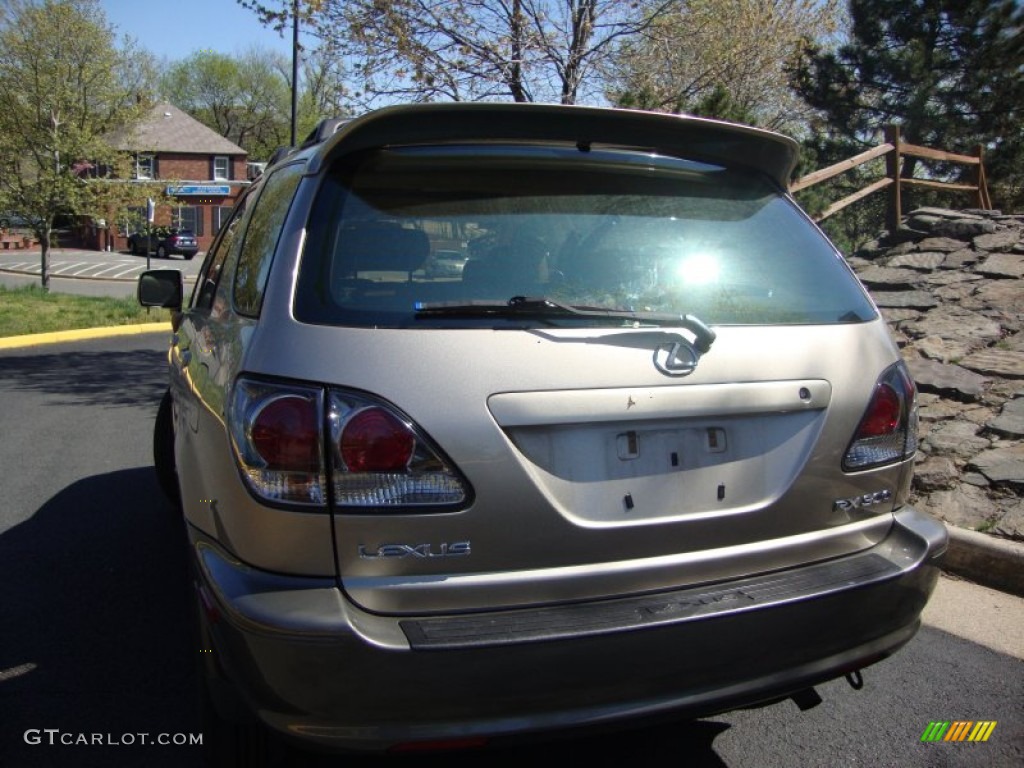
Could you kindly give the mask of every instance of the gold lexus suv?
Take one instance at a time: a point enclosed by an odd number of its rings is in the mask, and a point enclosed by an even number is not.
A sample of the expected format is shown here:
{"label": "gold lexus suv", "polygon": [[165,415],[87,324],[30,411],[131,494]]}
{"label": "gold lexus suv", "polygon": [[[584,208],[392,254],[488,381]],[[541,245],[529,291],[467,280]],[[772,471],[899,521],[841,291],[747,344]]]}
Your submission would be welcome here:
{"label": "gold lexus suv", "polygon": [[554,731],[661,716],[693,717],[793,697],[802,707],[815,704],[814,684],[845,675],[857,685],[860,670],[892,653],[913,637],[947,543],[944,527],[906,504],[916,449],[916,392],[878,310],[837,251],[786,193],[797,145],[774,133],[714,121],[623,110],[516,104],[433,104],[396,107],[321,125],[304,145],[279,158],[241,200],[205,258],[194,292],[186,302],[179,272],[159,269],[141,276],[140,300],[177,310],[169,354],[170,386],[157,419],[155,446],[160,481],[182,508],[193,562],[212,739],[223,760],[251,766],[279,736],[323,749],[380,751],[490,744]]}

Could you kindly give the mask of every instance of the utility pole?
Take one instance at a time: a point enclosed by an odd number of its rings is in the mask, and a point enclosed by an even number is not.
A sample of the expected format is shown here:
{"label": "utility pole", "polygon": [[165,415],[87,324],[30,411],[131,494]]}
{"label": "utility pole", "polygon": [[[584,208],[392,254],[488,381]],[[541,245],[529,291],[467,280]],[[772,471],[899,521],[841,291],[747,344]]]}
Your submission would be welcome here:
{"label": "utility pole", "polygon": [[293,0],[292,16],[293,20],[292,41],[293,45],[292,56],[292,82],[291,105],[291,146],[297,146],[297,120],[299,53],[299,0]]}

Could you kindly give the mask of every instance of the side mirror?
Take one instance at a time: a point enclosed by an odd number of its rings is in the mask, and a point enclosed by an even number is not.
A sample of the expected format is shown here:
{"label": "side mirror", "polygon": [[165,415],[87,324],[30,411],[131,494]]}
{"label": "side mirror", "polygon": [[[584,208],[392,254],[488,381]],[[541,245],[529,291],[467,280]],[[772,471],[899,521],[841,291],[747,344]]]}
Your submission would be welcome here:
{"label": "side mirror", "polygon": [[143,306],[168,308],[179,312],[182,308],[184,295],[183,278],[181,271],[174,269],[158,269],[145,271],[140,275],[137,290],[138,301]]}

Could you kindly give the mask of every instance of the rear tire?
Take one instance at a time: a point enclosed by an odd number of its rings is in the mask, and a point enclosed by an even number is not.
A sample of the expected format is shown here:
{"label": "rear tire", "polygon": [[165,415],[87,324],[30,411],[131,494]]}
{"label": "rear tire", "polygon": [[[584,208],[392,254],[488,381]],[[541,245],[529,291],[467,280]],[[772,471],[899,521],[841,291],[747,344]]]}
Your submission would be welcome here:
{"label": "rear tire", "polygon": [[169,388],[164,394],[158,409],[154,426],[153,445],[153,453],[154,465],[160,487],[165,496],[174,504],[176,508],[180,507],[180,490],[176,468],[174,453],[174,433],[172,400]]}

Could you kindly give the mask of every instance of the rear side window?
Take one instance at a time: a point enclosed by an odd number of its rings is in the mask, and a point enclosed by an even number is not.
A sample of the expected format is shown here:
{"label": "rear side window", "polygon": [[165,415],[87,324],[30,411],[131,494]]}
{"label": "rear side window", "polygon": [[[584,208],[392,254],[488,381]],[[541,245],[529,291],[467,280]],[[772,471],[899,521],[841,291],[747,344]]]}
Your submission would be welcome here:
{"label": "rear side window", "polygon": [[[296,301],[296,316],[305,322],[385,327],[431,327],[441,320],[416,317],[416,307],[438,304],[504,303],[516,296],[545,297],[577,307],[694,314],[712,324],[822,324],[866,321],[876,316],[863,291],[830,244],[766,178],[741,171],[638,152],[490,146],[378,150],[340,161],[321,188],[311,217]],[[458,320],[459,325],[489,324],[480,317]],[[551,325],[551,318],[516,323]],[[565,324],[594,322],[566,317]]]}
{"label": "rear side window", "polygon": [[242,197],[232,213],[231,217],[208,253],[197,279],[193,300],[193,308],[201,310],[210,310],[213,306],[224,265],[229,254],[233,252],[238,242],[238,236],[242,228],[249,201],[254,196],[250,194]]}
{"label": "rear side window", "polygon": [[297,186],[301,178],[303,167],[299,164],[292,164],[272,173],[265,181],[246,232],[235,274],[234,301],[236,310],[242,315],[257,316],[261,307],[267,279],[281,230]]}

